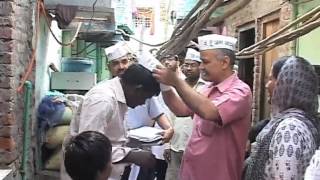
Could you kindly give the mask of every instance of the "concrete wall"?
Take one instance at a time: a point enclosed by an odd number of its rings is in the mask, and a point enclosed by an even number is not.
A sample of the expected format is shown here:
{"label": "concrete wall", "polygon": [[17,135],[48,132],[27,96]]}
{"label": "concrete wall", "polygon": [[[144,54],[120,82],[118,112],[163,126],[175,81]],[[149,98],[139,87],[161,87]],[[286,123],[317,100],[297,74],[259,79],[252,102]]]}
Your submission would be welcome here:
{"label": "concrete wall", "polygon": [[[19,161],[19,155],[22,154],[22,116],[24,108],[23,105],[23,94],[15,92],[18,86],[21,78],[23,76],[28,65],[31,54],[31,43],[33,34],[32,27],[32,14],[33,5],[27,0],[17,0],[5,1],[1,0],[0,3],[0,166],[10,166],[14,169],[20,168],[18,165]],[[34,75],[32,72],[30,79],[34,79]],[[17,172],[13,175],[17,177]]]}
{"label": "concrete wall", "polygon": [[[239,33],[239,30],[247,28],[255,28],[255,43],[263,39],[263,22],[274,17],[278,17],[280,21],[280,28],[284,26],[289,23],[292,19],[292,6],[289,1],[285,0],[278,0],[258,1],[252,0],[247,6],[243,8],[233,15],[225,19],[227,34],[233,36],[238,37]],[[265,86],[262,80],[263,76],[262,72],[264,67],[262,62],[263,56],[254,56],[254,71],[253,94],[253,121],[256,121],[260,119],[260,101],[262,97],[261,89]],[[293,43],[288,43],[278,48],[278,55],[281,56],[287,55],[292,53]]]}
{"label": "concrete wall", "polygon": [[[316,48],[319,47],[320,37],[320,28],[317,28],[309,33],[297,39],[297,55],[301,56],[305,58],[313,64],[316,65],[320,65],[320,51],[317,51]],[[320,0],[315,0],[305,3],[298,4],[298,11],[297,13],[298,17],[308,12],[312,9],[320,5]]]}
{"label": "concrete wall", "polygon": [[[40,31],[38,40],[37,55],[36,71],[35,84],[35,101],[36,107],[49,89],[50,89],[50,78],[52,70],[49,69],[49,64],[52,63],[60,70],[61,50],[61,46],[54,39],[50,32],[43,16],[41,16],[40,21]],[[57,37],[61,42],[61,30],[57,26],[56,21],[52,21],[51,28]]]}
{"label": "concrete wall", "polygon": [[[54,5],[61,4],[75,6],[85,6],[92,7],[95,1],[85,0],[66,0],[68,1],[62,0],[44,0],[46,6],[47,5]],[[105,8],[103,7],[110,8],[111,6],[111,0],[98,0],[95,5],[95,7],[100,7]]]}
{"label": "concrete wall", "polygon": [[[316,29],[305,35],[297,39],[297,45],[296,49],[297,51],[297,55],[303,57],[308,60],[311,64],[316,65],[320,65],[320,51],[317,51],[316,48],[319,47],[320,37],[320,28],[316,28]],[[309,2],[298,4],[297,11],[297,15],[298,17],[308,12],[312,9],[320,5],[320,0],[314,0]],[[320,94],[318,97],[320,104]],[[319,113],[320,111],[320,105],[318,111]]]}

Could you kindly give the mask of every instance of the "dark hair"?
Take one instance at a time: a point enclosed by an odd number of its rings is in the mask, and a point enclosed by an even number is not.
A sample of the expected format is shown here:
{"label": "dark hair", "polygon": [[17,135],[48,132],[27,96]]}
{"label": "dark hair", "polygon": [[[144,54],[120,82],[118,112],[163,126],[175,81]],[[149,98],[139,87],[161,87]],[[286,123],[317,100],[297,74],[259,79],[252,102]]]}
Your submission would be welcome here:
{"label": "dark hair", "polygon": [[285,63],[288,58],[290,58],[290,56],[284,56],[275,61],[274,62],[272,66],[272,74],[273,78],[277,79],[281,69]]}
{"label": "dark hair", "polygon": [[131,65],[128,68],[121,76],[122,81],[127,84],[135,86],[137,85],[141,85],[143,90],[151,93],[154,95],[159,95],[160,91],[160,85],[152,75],[152,72],[141,65],[136,63]]}
{"label": "dark hair", "polygon": [[236,58],[235,52],[231,50],[223,48],[218,48],[220,51],[222,56],[228,56],[230,60],[230,66],[233,66],[235,64]]}
{"label": "dark hair", "polygon": [[269,123],[270,119],[267,119],[259,121],[253,126],[252,126],[249,132],[249,136],[248,137],[250,138],[248,138],[250,141],[250,143],[256,142],[256,138],[263,128]]}
{"label": "dark hair", "polygon": [[70,140],[65,149],[65,157],[64,161],[65,167],[67,172],[73,180],[93,180],[97,178],[98,172],[103,171],[111,160],[112,145],[107,137],[101,133],[93,131],[85,131],[76,136]]}
{"label": "dark hair", "polygon": [[188,45],[185,49],[186,49],[186,52],[188,48],[195,49],[193,50],[199,51],[199,47],[193,44],[190,44],[192,45]]}
{"label": "dark hair", "polygon": [[178,59],[182,65],[184,59],[185,59],[187,51],[187,48],[185,48],[180,52],[178,54]]}

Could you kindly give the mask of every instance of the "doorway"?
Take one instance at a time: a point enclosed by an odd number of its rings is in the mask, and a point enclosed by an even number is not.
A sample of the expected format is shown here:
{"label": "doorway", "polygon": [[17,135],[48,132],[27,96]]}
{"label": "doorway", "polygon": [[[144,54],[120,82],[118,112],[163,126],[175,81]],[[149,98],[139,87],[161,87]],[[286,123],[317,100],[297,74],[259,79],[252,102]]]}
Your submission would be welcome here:
{"label": "doorway", "polygon": [[[261,95],[262,95],[260,103],[260,118],[265,118],[269,117],[270,113],[270,105],[268,101],[269,97],[268,93],[265,88],[265,84],[267,83],[268,79],[269,73],[271,70],[272,65],[274,61],[278,59],[279,55],[277,47],[265,53],[264,54],[262,58],[262,65],[261,84]],[[276,20],[269,21],[265,23],[263,23],[263,39],[269,36],[275,32],[279,29],[279,19],[274,19]]]}
{"label": "doorway", "polygon": [[[251,90],[253,90],[253,86],[254,76],[253,77],[254,71],[254,58],[252,57],[244,59],[242,59],[238,60],[237,65],[238,63],[238,75],[240,79],[250,86]],[[240,31],[239,42],[239,50],[241,50],[254,44],[255,42],[255,28],[251,28],[243,31]]]}

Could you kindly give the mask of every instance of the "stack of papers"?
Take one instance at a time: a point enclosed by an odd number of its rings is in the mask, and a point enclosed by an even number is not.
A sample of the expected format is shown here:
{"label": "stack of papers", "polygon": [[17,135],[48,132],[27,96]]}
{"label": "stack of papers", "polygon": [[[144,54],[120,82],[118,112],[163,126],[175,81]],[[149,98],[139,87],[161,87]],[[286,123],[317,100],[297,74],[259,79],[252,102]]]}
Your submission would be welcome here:
{"label": "stack of papers", "polygon": [[128,133],[129,138],[132,138],[137,140],[141,142],[148,143],[149,143],[162,140],[163,136],[160,134],[164,131],[162,130],[157,128],[145,126],[143,127],[131,130]]}

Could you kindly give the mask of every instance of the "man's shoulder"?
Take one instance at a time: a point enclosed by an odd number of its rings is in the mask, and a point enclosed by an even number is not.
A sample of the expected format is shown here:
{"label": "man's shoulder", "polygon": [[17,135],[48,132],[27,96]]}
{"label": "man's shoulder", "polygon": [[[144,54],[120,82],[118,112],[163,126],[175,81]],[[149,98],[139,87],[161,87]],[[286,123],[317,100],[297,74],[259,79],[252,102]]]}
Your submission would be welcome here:
{"label": "man's shoulder", "polygon": [[89,91],[85,96],[85,100],[87,101],[91,100],[99,102],[102,101],[111,101],[116,98],[116,96],[115,91],[107,84],[109,83],[104,83],[102,84],[98,84]]}
{"label": "man's shoulder", "polygon": [[250,89],[249,85],[242,80],[238,77],[237,77],[234,82],[234,86],[243,88],[244,89],[250,90]]}
{"label": "man's shoulder", "polygon": [[111,95],[115,93],[112,93],[116,87],[117,80],[118,81],[120,80],[118,79],[114,78],[109,80],[104,80],[100,82],[93,87],[88,91],[87,95],[90,94],[98,93],[103,94],[109,94]]}
{"label": "man's shoulder", "polygon": [[248,95],[252,95],[251,89],[248,84],[247,84],[243,81],[238,78],[236,78],[233,82],[232,87],[231,85],[229,89],[228,89],[229,91],[238,92],[242,94],[243,93]]}

